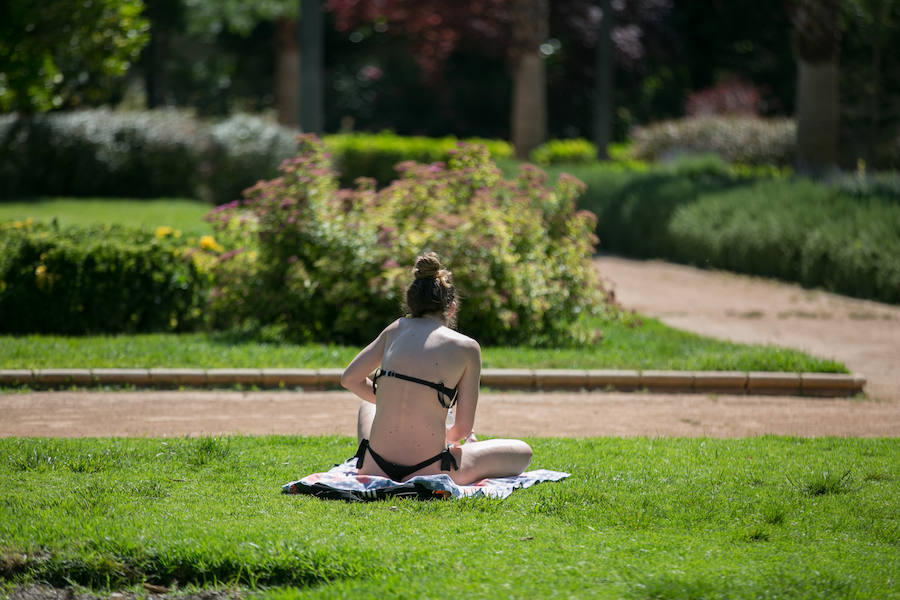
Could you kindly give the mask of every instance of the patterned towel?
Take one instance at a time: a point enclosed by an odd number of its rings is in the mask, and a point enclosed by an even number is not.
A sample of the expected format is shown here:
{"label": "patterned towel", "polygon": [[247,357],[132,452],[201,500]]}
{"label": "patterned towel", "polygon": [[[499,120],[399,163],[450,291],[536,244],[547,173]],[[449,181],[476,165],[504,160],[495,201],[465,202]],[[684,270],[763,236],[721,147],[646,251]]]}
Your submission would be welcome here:
{"label": "patterned towel", "polygon": [[470,485],[462,486],[455,484],[448,474],[417,476],[403,483],[397,482],[385,477],[358,475],[355,456],[353,457],[323,473],[315,473],[296,481],[283,485],[282,492],[289,494],[309,494],[328,499],[340,499],[350,501],[363,501],[378,500],[390,497],[408,497],[421,499],[474,497],[505,498],[516,489],[529,487],[537,483],[549,481],[559,481],[569,476],[568,473],[542,469],[531,471],[512,477],[483,479]]}

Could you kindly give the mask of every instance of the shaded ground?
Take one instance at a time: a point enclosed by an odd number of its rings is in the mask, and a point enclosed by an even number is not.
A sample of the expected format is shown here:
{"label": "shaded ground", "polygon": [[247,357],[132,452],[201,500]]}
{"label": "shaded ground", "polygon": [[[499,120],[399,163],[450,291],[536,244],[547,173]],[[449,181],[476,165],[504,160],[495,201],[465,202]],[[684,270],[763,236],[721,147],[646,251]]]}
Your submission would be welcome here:
{"label": "shaded ground", "polygon": [[612,283],[618,299],[624,306],[661,319],[666,325],[712,337],[744,343],[777,345],[798,349],[823,358],[836,359],[867,378],[866,393],[873,398],[900,402],[900,306],[856,299],[766,279],[700,269],[658,261],[644,261],[614,257],[601,257],[594,261],[601,275]]}

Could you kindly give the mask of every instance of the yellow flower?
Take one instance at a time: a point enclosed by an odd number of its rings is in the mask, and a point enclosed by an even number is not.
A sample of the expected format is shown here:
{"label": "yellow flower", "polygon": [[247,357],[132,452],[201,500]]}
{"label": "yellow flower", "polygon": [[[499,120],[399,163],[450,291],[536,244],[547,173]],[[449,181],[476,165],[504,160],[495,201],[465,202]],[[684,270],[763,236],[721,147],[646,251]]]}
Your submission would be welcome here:
{"label": "yellow flower", "polygon": [[168,226],[158,226],[155,231],[155,236],[160,239],[168,236],[174,232],[173,228]]}
{"label": "yellow flower", "polygon": [[47,268],[45,265],[41,264],[35,270],[35,276],[39,278],[45,277]]}
{"label": "yellow flower", "polygon": [[216,252],[221,252],[225,249],[216,242],[212,235],[205,235],[200,238],[200,247],[206,250],[210,250]]}

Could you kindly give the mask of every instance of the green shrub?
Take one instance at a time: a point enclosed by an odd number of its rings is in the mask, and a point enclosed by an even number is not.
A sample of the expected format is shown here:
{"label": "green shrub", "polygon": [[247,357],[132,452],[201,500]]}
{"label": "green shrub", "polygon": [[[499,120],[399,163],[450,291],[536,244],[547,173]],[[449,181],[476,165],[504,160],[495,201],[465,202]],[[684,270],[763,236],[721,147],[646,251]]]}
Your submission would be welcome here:
{"label": "green shrub", "polygon": [[[635,256],[656,258],[670,256],[672,244],[667,235],[667,225],[676,207],[693,202],[701,195],[713,191],[727,189],[746,182],[745,177],[732,171],[730,167],[715,157],[682,158],[672,163],[636,171],[607,162],[581,166],[568,165],[564,168],[588,186],[579,203],[579,207],[593,212],[598,218],[597,232],[600,250],[619,252]],[[550,169],[554,174],[562,169]]]}
{"label": "green shrub", "polygon": [[680,260],[742,272],[777,277],[850,295],[897,303],[900,298],[900,204],[880,197],[858,198],[844,192],[805,180],[762,182],[750,187],[702,196],[694,203],[676,208],[666,233],[672,242],[673,255]]}
{"label": "green shrub", "polygon": [[748,116],[702,116],[660,122],[637,128],[631,133],[634,141],[632,152],[635,158],[651,161],[665,159],[684,154],[698,154],[714,153],[727,162],[754,165],[788,166],[794,164],[796,125],[792,119],[765,119]]}
{"label": "green shrub", "polygon": [[[387,185],[397,177],[396,165],[404,161],[412,160],[421,163],[445,162],[450,159],[450,154],[460,142],[454,137],[434,138],[415,136],[399,136],[389,132],[384,132],[377,134],[354,133],[325,136],[324,141],[335,162],[335,166],[340,174],[341,185],[351,185],[359,177],[367,177],[375,179],[379,186]],[[467,143],[478,143],[487,147],[492,159],[512,157],[512,148],[507,142],[495,140],[468,139]]]}
{"label": "green shrub", "polygon": [[168,228],[160,228],[156,234],[142,230],[106,226],[100,227],[56,229],[50,226],[12,222],[0,224],[0,331],[7,333],[46,333],[69,334],[165,331],[186,331],[202,324],[209,280],[190,257],[187,246]]}
{"label": "green shrub", "polygon": [[210,131],[216,147],[213,172],[209,178],[208,185],[213,201],[219,204],[239,199],[243,190],[260,180],[273,178],[281,161],[296,154],[296,135],[300,133],[252,115],[236,114],[221,122],[212,125]]}
{"label": "green shrub", "polygon": [[572,139],[551,140],[534,149],[530,155],[530,159],[539,165],[545,166],[562,163],[589,163],[597,161],[597,146],[583,138]]}
{"label": "green shrub", "polygon": [[210,169],[209,158],[212,141],[205,127],[194,119],[173,111],[122,113],[100,109],[27,116],[0,115],[0,198],[48,195],[146,197],[177,196],[197,196]]}
{"label": "green shrub", "polygon": [[600,296],[590,259],[595,219],[591,213],[575,211],[575,199],[584,186],[572,177],[561,176],[553,186],[546,186],[546,175],[535,167],[525,166],[514,180],[504,180],[482,145],[465,145],[452,153],[447,167],[409,162],[399,165],[400,177],[378,192],[371,180],[361,180],[355,189],[340,189],[321,142],[313,136],[301,137],[299,156],[283,165],[281,177],[248,189],[244,203],[220,207],[209,216],[232,249],[217,266],[213,310],[218,325],[237,327],[270,326],[291,338],[363,344],[400,313],[401,300],[415,257],[427,249],[437,251],[452,269],[463,303],[458,327],[488,344],[555,344],[571,342],[577,338],[572,326],[580,314],[600,307]]}

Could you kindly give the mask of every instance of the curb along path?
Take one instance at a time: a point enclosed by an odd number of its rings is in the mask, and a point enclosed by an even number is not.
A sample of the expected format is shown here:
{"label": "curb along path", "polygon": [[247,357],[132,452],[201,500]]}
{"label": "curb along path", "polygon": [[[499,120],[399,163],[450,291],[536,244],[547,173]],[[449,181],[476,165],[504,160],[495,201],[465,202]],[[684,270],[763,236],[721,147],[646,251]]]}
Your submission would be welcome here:
{"label": "curb along path", "polygon": [[[481,385],[498,390],[575,390],[646,391],[666,393],[705,393],[771,395],[852,396],[862,392],[867,379],[859,374],[718,371],[606,370],[532,369],[489,369],[482,370]],[[295,387],[317,389],[339,387],[342,369],[196,369],[174,368],[126,369],[98,368],[94,369],[74,369],[0,370],[0,385],[66,386],[71,385],[130,385],[138,387],[195,386],[199,387],[243,385],[267,388]]]}

